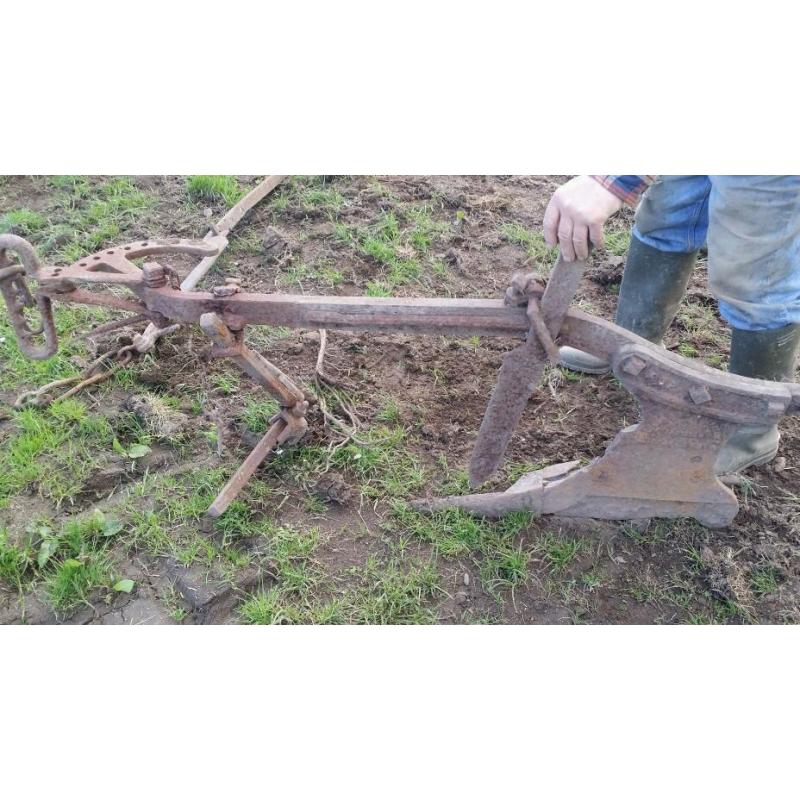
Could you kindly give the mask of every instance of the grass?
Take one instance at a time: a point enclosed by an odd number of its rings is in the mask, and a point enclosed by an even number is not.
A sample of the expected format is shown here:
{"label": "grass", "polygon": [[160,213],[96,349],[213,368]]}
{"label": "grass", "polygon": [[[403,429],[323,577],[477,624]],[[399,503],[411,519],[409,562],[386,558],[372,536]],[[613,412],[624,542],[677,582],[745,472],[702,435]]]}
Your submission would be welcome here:
{"label": "grass", "polygon": [[32,553],[29,547],[20,547],[9,543],[7,530],[0,527],[0,581],[21,592],[25,575],[32,562]]}
{"label": "grass", "polygon": [[[546,244],[543,234],[539,231],[533,231],[516,222],[500,224],[499,232],[506,241],[521,246],[525,251],[527,258],[544,269],[546,275],[554,263],[557,253],[557,248],[551,248]],[[621,230],[608,230],[604,232],[605,249],[606,253],[613,256],[621,256],[627,253],[630,243],[630,233],[628,229]]]}
{"label": "grass", "polygon": [[759,566],[751,573],[750,580],[750,586],[757,598],[763,597],[776,591],[779,585],[779,573],[773,566],[765,564]]}
{"label": "grass", "polygon": [[39,213],[26,208],[19,208],[7,212],[0,217],[0,233],[12,233],[24,237],[29,237],[36,233],[47,225],[45,218]]}
{"label": "grass", "polygon": [[350,570],[354,584],[338,597],[323,601],[311,599],[308,594],[277,584],[246,599],[238,609],[241,619],[248,624],[365,624],[376,625],[415,624],[433,624],[438,620],[432,604],[442,592],[440,576],[434,562],[416,560],[403,563],[396,559],[381,560],[372,554],[363,567]]}
{"label": "grass", "polygon": [[587,545],[587,540],[564,537],[558,537],[551,533],[545,533],[537,543],[536,548],[550,572],[555,574],[562,573],[570,567],[581,553],[585,552]]}
{"label": "grass", "polygon": [[243,621],[249,624],[277,624],[321,621],[320,618],[330,622],[340,621],[329,606],[327,609],[312,597],[312,591],[316,589],[321,579],[321,571],[315,560],[315,553],[320,541],[320,533],[315,529],[305,530],[291,526],[274,526],[267,524],[262,534],[269,542],[268,573],[275,583],[271,587],[252,595],[241,604],[238,611]]}
{"label": "grass", "polygon": [[71,262],[122,239],[127,232],[132,238],[134,226],[154,203],[153,197],[137,188],[131,179],[126,177],[116,177],[92,186],[90,193],[86,192],[87,183],[77,178],[70,184],[61,187],[66,190],[56,197],[56,203],[62,210],[62,222],[49,230],[39,243],[44,255],[53,254],[57,260]]}
{"label": "grass", "polygon": [[545,242],[543,234],[538,231],[532,231],[515,222],[500,224],[499,233],[507,242],[521,246],[524,250],[528,259],[532,261],[544,275],[549,274],[549,270],[555,262],[557,252],[556,248],[549,248]]}
{"label": "grass", "polygon": [[105,554],[89,553],[80,558],[69,558],[60,563],[45,579],[45,588],[50,606],[56,611],[69,612],[81,604],[89,604],[90,596],[96,590],[108,587],[111,580],[111,565]]}
{"label": "grass", "polygon": [[630,230],[626,228],[621,230],[606,230],[604,233],[604,240],[606,253],[613,256],[624,256],[627,252],[630,246]]}
{"label": "grass", "polygon": [[356,482],[363,497],[377,499],[405,497],[418,490],[425,482],[425,472],[419,461],[406,447],[406,431],[400,426],[378,425],[359,433],[358,441],[352,441],[330,454],[326,447],[316,444],[306,444],[288,448],[265,465],[265,472],[289,478],[303,486],[312,483],[322,474],[332,469],[339,471],[346,477]]}
{"label": "grass", "polygon": [[479,567],[482,584],[489,593],[497,598],[497,590],[514,588],[526,583],[530,576],[531,551],[519,540],[519,535],[531,524],[532,516],[526,512],[510,514],[495,523],[475,516],[460,510],[449,510],[425,516],[412,510],[404,502],[395,502],[391,508],[390,528],[398,533],[412,536],[432,544],[436,553],[444,558],[450,558],[470,555]]}
{"label": "grass", "polygon": [[110,319],[110,314],[102,308],[56,305],[53,312],[59,340],[59,351],[52,358],[42,361],[33,361],[24,356],[18,347],[15,334],[6,315],[5,307],[0,304],[0,341],[0,355],[3,361],[3,367],[0,371],[0,390],[18,390],[24,386],[35,386],[75,375],[78,371],[72,360],[87,358],[88,351],[85,341],[75,334],[85,333],[89,329]]}
{"label": "grass", "polygon": [[248,397],[245,401],[245,403],[241,418],[247,428],[255,433],[265,433],[271,424],[270,420],[277,414],[280,409],[278,403],[273,398],[259,399],[255,399]]}
{"label": "grass", "polygon": [[190,198],[196,202],[217,203],[224,203],[226,207],[231,207],[243,197],[245,193],[233,176],[221,175],[194,175],[188,177],[186,183],[186,190]]}
{"label": "grass", "polygon": [[321,260],[309,265],[303,261],[290,263],[277,277],[277,283],[281,286],[287,286],[296,285],[303,289],[304,283],[310,281],[326,288],[336,288],[344,282],[345,275],[333,266],[335,262],[328,260]]}
{"label": "grass", "polygon": [[366,227],[353,227],[340,223],[334,224],[333,238],[347,245],[361,256],[373,262],[384,270],[379,280],[374,280],[367,283],[365,294],[372,297],[389,296],[395,288],[421,282],[427,265],[436,273],[436,261],[441,267],[440,260],[427,258],[430,249],[449,229],[448,223],[434,219],[434,205],[424,204],[406,207],[401,211],[404,223],[393,210],[383,211],[373,223]]}
{"label": "grass", "polygon": [[36,491],[40,496],[51,499],[57,505],[76,494],[95,466],[98,453],[110,452],[115,438],[114,430],[104,416],[88,413],[86,406],[80,401],[71,398],[55,404],[46,410],[26,409],[13,413],[13,431],[0,451],[0,508],[6,507],[13,497],[23,491]]}
{"label": "grass", "polygon": [[395,559],[382,563],[374,556],[370,556],[364,568],[355,573],[360,583],[346,602],[351,611],[350,618],[353,623],[379,625],[396,624],[431,624],[436,622],[436,613],[428,604],[441,592],[439,574],[433,561],[402,564]]}

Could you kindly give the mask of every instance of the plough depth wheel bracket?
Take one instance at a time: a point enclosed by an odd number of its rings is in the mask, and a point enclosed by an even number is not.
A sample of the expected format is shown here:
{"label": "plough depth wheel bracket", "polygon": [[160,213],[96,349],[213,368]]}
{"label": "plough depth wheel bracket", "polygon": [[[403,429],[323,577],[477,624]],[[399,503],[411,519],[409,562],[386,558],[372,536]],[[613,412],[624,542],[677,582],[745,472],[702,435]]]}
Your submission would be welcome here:
{"label": "plough depth wheel bracket", "polygon": [[[506,491],[418,501],[415,507],[428,511],[457,507],[492,517],[523,508],[542,514],[613,519],[690,516],[711,527],[730,523],[739,508],[735,496],[712,472],[718,451],[736,430],[745,425],[767,425],[800,410],[800,385],[756,380],[725,373],[667,351],[607,321],[569,307],[585,264],[557,262],[545,291],[528,275],[515,275],[505,300],[436,298],[383,298],[242,293],[234,280],[209,292],[179,291],[177,271],[153,258],[177,253],[198,255],[203,269],[225,245],[224,230],[201,241],[141,241],[104,250],[66,267],[43,267],[31,245],[19,237],[0,234],[0,289],[23,352],[31,358],[50,358],[57,346],[51,302],[88,304],[129,311],[162,327],[170,323],[197,323],[213,342],[212,356],[230,358],[275,397],[281,407],[269,430],[209,508],[212,517],[222,513],[276,445],[296,443],[307,430],[306,411],[314,398],[295,385],[282,371],[244,344],[247,325],[281,326],[297,329],[380,331],[472,337],[478,335],[525,339],[525,344],[510,352],[490,402],[473,459],[473,478],[482,479],[496,468],[546,359],[556,358],[555,340],[610,360],[617,378],[638,399],[642,421],[620,432],[601,457],[584,466],[572,461],[527,474]],[[130,299],[84,287],[112,283],[133,293]],[[26,316],[26,308],[38,308],[40,324],[32,325]],[[35,280],[39,286],[32,294],[25,279]]]}

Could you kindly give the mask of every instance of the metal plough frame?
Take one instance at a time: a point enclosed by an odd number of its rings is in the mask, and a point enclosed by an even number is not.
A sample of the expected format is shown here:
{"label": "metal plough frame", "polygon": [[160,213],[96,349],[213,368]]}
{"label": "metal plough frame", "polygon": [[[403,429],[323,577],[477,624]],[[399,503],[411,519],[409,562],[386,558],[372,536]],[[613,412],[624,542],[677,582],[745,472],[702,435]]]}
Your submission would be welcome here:
{"label": "metal plough frame", "polygon": [[[638,400],[642,421],[621,431],[601,457],[582,467],[575,460],[527,474],[506,491],[418,501],[415,507],[429,512],[453,507],[492,517],[523,508],[540,514],[613,519],[690,516],[709,526],[727,525],[739,510],[736,497],[714,474],[715,457],[728,438],[742,426],[772,424],[786,414],[800,412],[800,385],[744,378],[717,370],[662,349],[605,320],[570,307],[554,327],[534,312],[543,290],[527,280],[527,291],[504,299],[380,298],[246,293],[232,281],[209,292],[173,289],[175,272],[153,259],[175,253],[200,255],[200,265],[213,263],[224,243],[214,231],[203,241],[140,241],[101,251],[66,267],[43,266],[29,243],[17,236],[0,235],[0,287],[23,352],[31,358],[49,358],[57,349],[52,302],[91,304],[126,310],[160,328],[173,324],[196,324],[212,339],[214,356],[230,358],[274,396],[281,406],[269,429],[208,510],[212,517],[222,513],[276,445],[297,442],[307,430],[306,412],[313,399],[276,367],[245,344],[246,327],[254,325],[349,331],[390,331],[425,335],[467,337],[478,335],[535,340],[552,356],[553,343],[546,330],[558,330],[558,341],[610,360],[615,375]],[[128,288],[130,299],[84,287],[111,284]],[[36,306],[42,322],[33,328],[25,312]],[[26,277],[39,283],[35,294],[27,288]],[[8,252],[15,252],[20,262],[12,264]],[[573,293],[577,278],[573,277],[568,290]]]}

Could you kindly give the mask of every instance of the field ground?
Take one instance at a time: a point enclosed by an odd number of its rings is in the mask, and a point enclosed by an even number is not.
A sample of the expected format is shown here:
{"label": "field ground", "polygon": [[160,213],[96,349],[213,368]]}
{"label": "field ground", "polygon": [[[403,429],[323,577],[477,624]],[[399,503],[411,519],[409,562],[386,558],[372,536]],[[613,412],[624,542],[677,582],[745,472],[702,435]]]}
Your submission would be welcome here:
{"label": "field ground", "polygon": [[[353,405],[363,425],[348,444],[313,410],[306,440],[273,456],[223,518],[209,525],[202,512],[268,424],[275,405],[233,366],[207,357],[207,342],[197,329],[182,329],[104,384],[44,410],[13,410],[19,392],[74,373],[134,331],[116,332],[91,343],[80,334],[114,316],[108,311],[61,306],[56,313],[62,350],[46,363],[21,358],[5,316],[0,316],[0,623],[98,623],[788,623],[800,621],[799,420],[785,420],[780,460],[749,472],[737,492],[743,508],[731,527],[712,531],[690,521],[619,524],[514,515],[494,524],[454,513],[425,518],[408,509],[409,498],[466,490],[466,461],[508,341],[331,333],[325,370],[346,388],[325,395],[330,409],[341,415],[342,402]],[[530,267],[546,275],[553,258],[539,232],[548,195],[563,177],[357,177],[291,178],[243,221],[207,284],[235,275],[246,290],[345,294],[500,297],[513,270]],[[159,235],[202,237],[208,211],[217,219],[256,178],[108,177],[0,177],[0,229],[28,237],[48,263],[65,264],[108,245]],[[498,489],[534,466],[597,456],[617,431],[637,418],[634,403],[614,380],[550,370],[513,439]],[[729,337],[709,296],[702,263],[666,340],[669,348],[724,368]],[[611,318],[631,222],[628,215],[617,220],[578,297],[581,307]],[[312,386],[319,333],[251,327],[247,341],[305,386]]]}

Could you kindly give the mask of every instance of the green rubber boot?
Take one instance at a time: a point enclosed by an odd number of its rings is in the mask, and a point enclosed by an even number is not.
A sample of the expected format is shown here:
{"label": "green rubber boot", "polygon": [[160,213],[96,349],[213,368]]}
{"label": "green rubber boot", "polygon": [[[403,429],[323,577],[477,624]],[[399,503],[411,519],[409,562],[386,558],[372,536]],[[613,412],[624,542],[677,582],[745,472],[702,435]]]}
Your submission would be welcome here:
{"label": "green rubber boot", "polygon": [[[619,325],[654,343],[660,344],[674,317],[683,296],[696,260],[697,250],[690,253],[671,253],[663,252],[643,243],[632,235],[622,280],[615,322]],[[611,370],[608,362],[583,351],[563,346],[560,350],[561,365],[578,372],[593,374],[603,374]]]}
{"label": "green rubber boot", "polygon": [[[795,376],[795,363],[800,341],[800,324],[792,324],[777,329],[766,331],[748,331],[733,329],[729,372],[747,377],[778,381],[793,381]],[[777,453],[780,436],[777,425],[769,426],[745,426],[738,430],[721,449],[715,464],[715,472],[719,475],[735,473],[750,467],[766,463],[773,459]]]}

